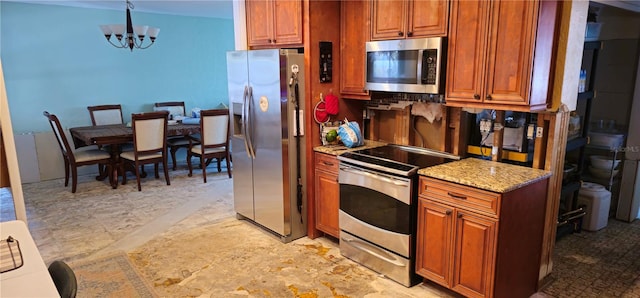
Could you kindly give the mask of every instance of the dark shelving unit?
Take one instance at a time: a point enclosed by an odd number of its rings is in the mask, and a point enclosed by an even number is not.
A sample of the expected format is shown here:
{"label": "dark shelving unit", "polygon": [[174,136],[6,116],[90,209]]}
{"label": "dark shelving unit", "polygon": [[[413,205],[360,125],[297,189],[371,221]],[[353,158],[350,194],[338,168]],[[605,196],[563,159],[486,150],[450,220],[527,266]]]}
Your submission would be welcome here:
{"label": "dark shelving unit", "polygon": [[[582,206],[578,206],[577,201],[583,177],[586,173],[585,168],[586,149],[588,145],[588,140],[589,126],[591,115],[592,102],[596,95],[594,91],[594,86],[597,60],[599,51],[601,47],[601,41],[593,41],[584,43],[583,54],[592,51],[590,67],[587,71],[586,91],[577,94],[578,105],[584,106],[583,113],[580,114],[581,122],[580,133],[576,136],[568,140],[565,149],[567,153],[573,152],[577,152],[576,168],[575,171],[563,177],[563,185],[561,191],[561,201],[558,219],[557,238],[573,232],[579,232],[581,229],[582,217],[586,214],[585,210]],[[582,59],[586,59],[585,54]]]}

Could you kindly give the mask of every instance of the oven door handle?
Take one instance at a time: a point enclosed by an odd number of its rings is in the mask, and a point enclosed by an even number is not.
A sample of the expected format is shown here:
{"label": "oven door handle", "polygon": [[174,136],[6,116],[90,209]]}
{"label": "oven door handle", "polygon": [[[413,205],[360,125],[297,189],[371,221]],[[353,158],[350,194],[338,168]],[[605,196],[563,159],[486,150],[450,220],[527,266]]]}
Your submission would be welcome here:
{"label": "oven door handle", "polygon": [[393,184],[397,186],[409,187],[409,183],[401,180],[397,180],[390,178],[371,172],[367,171],[363,169],[356,169],[358,170],[348,167],[340,167],[340,170],[343,171],[348,172],[353,174],[366,176],[370,178]]}
{"label": "oven door handle", "polygon": [[375,247],[371,246],[356,239],[350,238],[341,237],[341,241],[342,240],[348,243],[356,248],[361,250],[374,256],[387,262],[400,267],[405,267],[405,264],[399,261],[392,255]]}

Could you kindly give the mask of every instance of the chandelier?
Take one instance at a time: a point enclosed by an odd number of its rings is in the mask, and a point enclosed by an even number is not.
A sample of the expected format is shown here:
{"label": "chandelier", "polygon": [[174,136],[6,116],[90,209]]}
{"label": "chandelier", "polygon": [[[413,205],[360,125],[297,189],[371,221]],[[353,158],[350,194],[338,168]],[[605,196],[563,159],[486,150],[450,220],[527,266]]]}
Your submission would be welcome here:
{"label": "chandelier", "polygon": [[[144,26],[133,26],[132,23],[130,9],[134,9],[134,5],[128,0],[126,0],[126,24],[99,25],[105,37],[110,44],[117,48],[129,48],[132,52],[134,48],[141,49],[145,49],[153,45],[156,38],[160,30],[159,28]],[[149,35],[150,42],[145,47],[143,44],[146,35]],[[117,42],[115,43],[110,39],[113,33],[116,36]]]}

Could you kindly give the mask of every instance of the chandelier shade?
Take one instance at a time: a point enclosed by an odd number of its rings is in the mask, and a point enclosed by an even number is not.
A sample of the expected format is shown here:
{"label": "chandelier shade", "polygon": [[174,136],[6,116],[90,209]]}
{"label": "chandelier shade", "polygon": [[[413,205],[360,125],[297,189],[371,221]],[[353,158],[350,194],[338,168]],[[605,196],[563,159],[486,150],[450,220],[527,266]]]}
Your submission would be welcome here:
{"label": "chandelier shade", "polygon": [[[133,26],[132,23],[130,10],[134,8],[134,5],[128,0],[126,2],[126,24],[120,24],[100,25],[100,28],[105,37],[110,44],[117,48],[129,48],[132,52],[134,48],[141,49],[145,49],[153,45],[160,30],[159,28],[151,27],[145,25],[143,26]],[[149,37],[150,42],[144,45],[145,37]],[[112,35],[115,35],[116,39],[115,43],[111,39]]]}

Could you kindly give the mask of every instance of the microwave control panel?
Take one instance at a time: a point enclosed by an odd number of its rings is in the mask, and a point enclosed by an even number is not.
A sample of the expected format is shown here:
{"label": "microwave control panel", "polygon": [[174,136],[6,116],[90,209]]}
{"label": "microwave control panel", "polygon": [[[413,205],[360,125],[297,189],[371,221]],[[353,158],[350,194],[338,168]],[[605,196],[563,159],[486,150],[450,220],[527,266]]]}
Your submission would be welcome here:
{"label": "microwave control panel", "polygon": [[422,84],[426,84],[435,85],[437,77],[437,49],[427,49],[423,51],[422,71],[423,75],[422,76]]}

